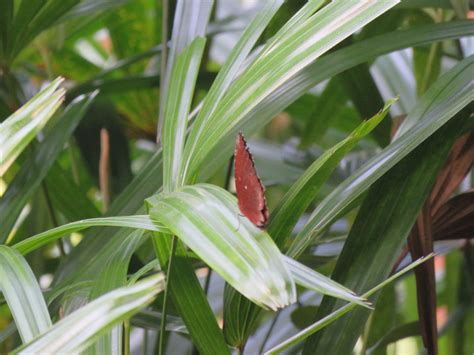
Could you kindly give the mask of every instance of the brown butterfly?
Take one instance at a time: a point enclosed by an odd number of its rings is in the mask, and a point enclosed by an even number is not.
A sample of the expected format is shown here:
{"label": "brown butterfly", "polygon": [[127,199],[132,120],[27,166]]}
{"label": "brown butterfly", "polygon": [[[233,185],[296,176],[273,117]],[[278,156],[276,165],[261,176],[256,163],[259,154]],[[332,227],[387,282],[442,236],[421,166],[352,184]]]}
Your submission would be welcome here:
{"label": "brown butterfly", "polygon": [[269,215],[266,204],[264,187],[257,175],[253,159],[248,147],[245,139],[242,133],[238,133],[236,141],[234,156],[234,164],[235,182],[239,208],[242,214],[248,218],[254,225],[261,229],[265,228],[268,222]]}

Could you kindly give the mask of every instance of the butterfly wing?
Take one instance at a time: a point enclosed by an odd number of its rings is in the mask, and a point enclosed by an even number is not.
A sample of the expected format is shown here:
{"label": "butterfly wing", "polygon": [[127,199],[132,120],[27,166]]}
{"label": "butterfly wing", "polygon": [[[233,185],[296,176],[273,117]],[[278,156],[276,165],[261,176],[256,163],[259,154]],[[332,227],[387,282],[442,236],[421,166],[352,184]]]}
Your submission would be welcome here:
{"label": "butterfly wing", "polygon": [[260,228],[264,228],[268,221],[269,214],[266,206],[265,193],[264,187],[257,175],[254,163],[243,134],[239,133],[236,140],[234,159],[235,182],[239,209],[253,224]]}

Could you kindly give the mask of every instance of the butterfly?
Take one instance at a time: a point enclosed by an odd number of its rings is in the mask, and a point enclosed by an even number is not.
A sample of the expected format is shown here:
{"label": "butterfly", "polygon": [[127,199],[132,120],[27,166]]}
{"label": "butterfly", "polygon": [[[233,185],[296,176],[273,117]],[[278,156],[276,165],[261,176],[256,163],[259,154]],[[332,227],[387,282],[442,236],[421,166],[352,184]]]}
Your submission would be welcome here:
{"label": "butterfly", "polygon": [[261,181],[257,175],[254,162],[246,141],[242,133],[238,133],[236,141],[234,156],[234,163],[235,183],[239,209],[243,215],[247,217],[254,225],[263,230],[268,222],[269,214],[266,204],[265,193],[265,189]]}

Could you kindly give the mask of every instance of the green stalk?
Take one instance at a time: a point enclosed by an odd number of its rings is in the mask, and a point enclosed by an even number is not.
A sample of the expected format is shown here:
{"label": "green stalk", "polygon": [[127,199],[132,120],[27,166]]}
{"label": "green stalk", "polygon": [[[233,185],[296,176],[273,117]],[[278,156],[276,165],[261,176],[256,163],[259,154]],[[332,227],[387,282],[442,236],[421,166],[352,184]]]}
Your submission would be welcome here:
{"label": "green stalk", "polygon": [[159,337],[159,345],[158,354],[163,355],[164,353],[165,333],[166,329],[167,309],[168,298],[170,279],[171,271],[173,260],[175,254],[177,242],[177,237],[173,236],[172,240],[170,256],[168,261],[168,265],[166,277],[166,286],[164,292],[164,296],[162,310],[162,315],[160,332]]}

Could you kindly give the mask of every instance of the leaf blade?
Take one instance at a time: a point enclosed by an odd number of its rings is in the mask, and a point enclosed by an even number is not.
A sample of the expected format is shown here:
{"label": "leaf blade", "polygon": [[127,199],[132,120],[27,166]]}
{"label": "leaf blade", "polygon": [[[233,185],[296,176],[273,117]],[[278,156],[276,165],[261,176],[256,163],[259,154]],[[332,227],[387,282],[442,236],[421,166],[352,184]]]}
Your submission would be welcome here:
{"label": "leaf blade", "polygon": [[17,349],[12,353],[16,354],[37,353],[56,353],[63,352],[67,353],[76,352],[83,350],[94,341],[96,337],[101,335],[117,322],[127,318],[138,311],[146,305],[153,301],[155,297],[164,287],[163,275],[159,274],[138,282],[134,285],[120,288],[108,293],[76,311],[63,319],[57,323],[50,329],[32,341]]}
{"label": "leaf blade", "polygon": [[25,255],[38,248],[57,239],[66,234],[80,231],[87,228],[100,226],[117,227],[121,227],[137,229],[141,229],[158,232],[168,232],[170,231],[154,221],[147,215],[134,215],[132,216],[109,217],[88,219],[69,223],[49,230],[26,239],[13,245],[14,248],[24,255]]}
{"label": "leaf blade", "polygon": [[185,187],[173,193],[158,195],[147,200],[150,210],[150,216],[165,225],[231,285],[256,303],[268,308],[275,309],[291,303],[295,300],[295,294],[294,283],[282,259],[279,251],[269,236],[265,232],[258,229],[246,219],[241,218],[238,232],[236,229],[239,223],[236,199],[226,191],[213,185],[200,184]]}
{"label": "leaf blade", "polygon": [[11,248],[2,245],[0,248],[0,287],[10,310],[12,314],[17,328],[23,342],[28,342],[49,329],[52,325],[51,319],[39,285],[31,269],[25,259],[16,251]]}
{"label": "leaf blade", "polygon": [[[24,164],[0,200],[0,217],[3,223],[0,229],[0,241],[4,242],[9,234],[19,214],[26,203],[46,175],[48,170],[51,166],[67,140],[85,113],[96,96],[97,92],[93,94],[79,98],[69,105],[62,115],[59,121],[45,139],[38,149],[33,155],[30,164]],[[32,165],[37,168],[32,170]]]}
{"label": "leaf blade", "polygon": [[35,96],[13,114],[0,124],[0,176],[3,175],[14,161],[26,147],[35,137],[38,132],[43,128],[59,107],[64,99],[65,93],[64,89],[56,90],[64,79],[58,78],[47,87]]}

